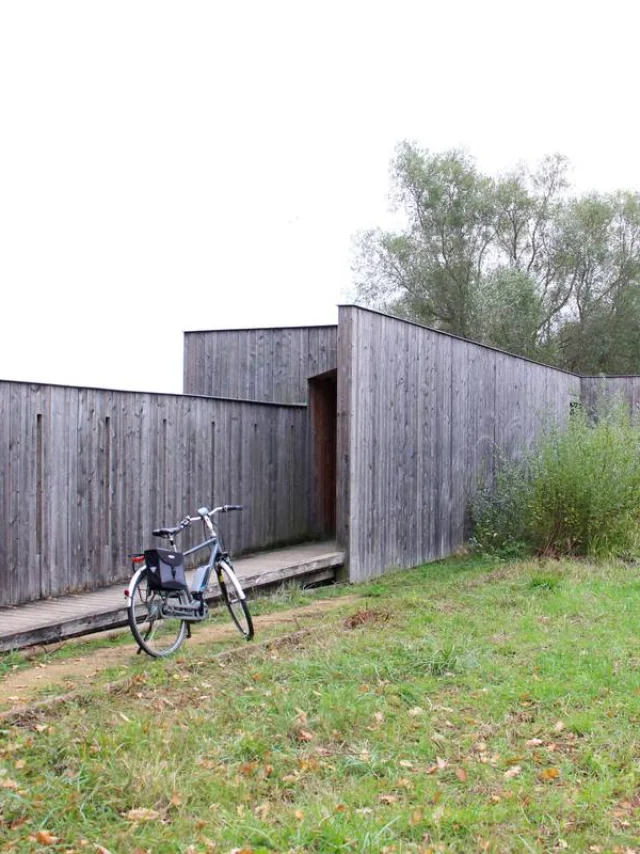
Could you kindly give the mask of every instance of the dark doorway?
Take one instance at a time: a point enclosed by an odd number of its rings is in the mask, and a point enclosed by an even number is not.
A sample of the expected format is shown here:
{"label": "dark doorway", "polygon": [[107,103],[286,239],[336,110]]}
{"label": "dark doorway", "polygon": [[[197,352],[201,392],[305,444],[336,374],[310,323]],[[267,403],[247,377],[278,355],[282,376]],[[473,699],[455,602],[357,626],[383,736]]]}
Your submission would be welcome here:
{"label": "dark doorway", "polygon": [[312,478],[311,487],[312,514],[314,533],[324,537],[334,537],[336,532],[336,465],[337,443],[337,371],[333,370],[309,379],[309,406],[311,469]]}

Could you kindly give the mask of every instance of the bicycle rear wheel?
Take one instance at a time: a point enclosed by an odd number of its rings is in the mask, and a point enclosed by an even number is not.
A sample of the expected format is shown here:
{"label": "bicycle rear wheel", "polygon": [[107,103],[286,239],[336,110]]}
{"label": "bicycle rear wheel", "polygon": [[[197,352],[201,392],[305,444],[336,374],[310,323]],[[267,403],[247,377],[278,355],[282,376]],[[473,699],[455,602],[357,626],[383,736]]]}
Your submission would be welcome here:
{"label": "bicycle rear wheel", "polygon": [[248,641],[254,636],[254,629],[252,619],[246,602],[245,595],[230,563],[226,560],[220,560],[216,566],[218,580],[223,600],[235,625]]}
{"label": "bicycle rear wheel", "polygon": [[176,617],[167,617],[162,614],[165,606],[188,603],[188,597],[185,591],[159,592],[149,586],[149,573],[145,568],[134,581],[129,590],[128,622],[133,636],[141,650],[153,657],[166,657],[177,651],[182,644],[187,634],[187,622]]}

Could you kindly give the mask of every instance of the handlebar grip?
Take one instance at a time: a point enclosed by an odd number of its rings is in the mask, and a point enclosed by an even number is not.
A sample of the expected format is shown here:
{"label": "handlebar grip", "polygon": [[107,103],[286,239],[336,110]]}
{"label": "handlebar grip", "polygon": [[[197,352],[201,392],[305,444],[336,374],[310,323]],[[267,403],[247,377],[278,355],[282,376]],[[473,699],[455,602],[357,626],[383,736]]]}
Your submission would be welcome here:
{"label": "handlebar grip", "polygon": [[223,509],[224,509],[224,512],[235,511],[240,511],[244,509],[244,505],[225,505]]}

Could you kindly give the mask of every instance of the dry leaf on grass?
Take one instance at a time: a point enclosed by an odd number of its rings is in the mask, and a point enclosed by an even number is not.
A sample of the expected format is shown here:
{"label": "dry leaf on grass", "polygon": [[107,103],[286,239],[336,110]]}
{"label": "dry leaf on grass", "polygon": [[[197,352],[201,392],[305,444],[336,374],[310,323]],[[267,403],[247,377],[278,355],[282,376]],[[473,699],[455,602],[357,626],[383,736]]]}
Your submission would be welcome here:
{"label": "dry leaf on grass", "polygon": [[508,780],[517,776],[521,773],[521,766],[515,765],[509,769],[504,773],[504,777]]}
{"label": "dry leaf on grass", "polygon": [[545,780],[550,780],[557,779],[560,775],[560,771],[556,768],[552,767],[543,770],[539,775],[540,779]]}
{"label": "dry leaf on grass", "polygon": [[52,845],[58,842],[58,837],[54,836],[53,834],[46,830],[39,830],[36,835],[36,839],[39,844],[44,845]]}
{"label": "dry leaf on grass", "polygon": [[128,811],[126,817],[129,821],[136,822],[144,822],[157,820],[160,816],[159,812],[155,810],[147,808],[136,808]]}
{"label": "dry leaf on grass", "polygon": [[297,738],[301,741],[307,742],[312,741],[314,737],[313,733],[308,730],[300,729],[297,734]]}

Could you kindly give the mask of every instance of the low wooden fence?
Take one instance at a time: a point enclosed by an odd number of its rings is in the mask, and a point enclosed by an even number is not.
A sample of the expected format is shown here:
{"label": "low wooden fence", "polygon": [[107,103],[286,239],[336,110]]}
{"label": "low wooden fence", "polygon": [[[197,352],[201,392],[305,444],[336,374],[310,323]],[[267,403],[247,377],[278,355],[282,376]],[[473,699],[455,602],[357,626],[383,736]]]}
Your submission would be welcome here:
{"label": "low wooden fence", "polygon": [[[97,588],[129,577],[128,553],[150,545],[152,527],[174,523],[203,504],[245,503],[245,512],[224,517],[222,528],[231,551],[238,553],[302,539],[308,534],[307,419],[306,407],[171,395],[149,394],[0,381],[0,605],[11,605],[64,593]],[[185,543],[194,542],[195,532],[186,532]]]}

